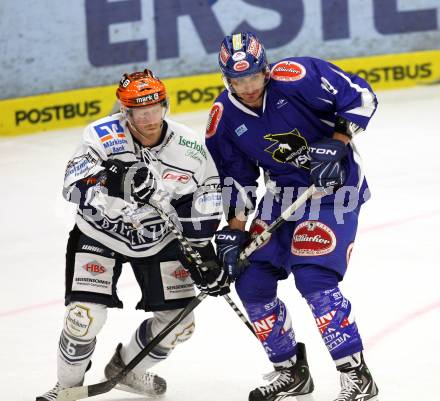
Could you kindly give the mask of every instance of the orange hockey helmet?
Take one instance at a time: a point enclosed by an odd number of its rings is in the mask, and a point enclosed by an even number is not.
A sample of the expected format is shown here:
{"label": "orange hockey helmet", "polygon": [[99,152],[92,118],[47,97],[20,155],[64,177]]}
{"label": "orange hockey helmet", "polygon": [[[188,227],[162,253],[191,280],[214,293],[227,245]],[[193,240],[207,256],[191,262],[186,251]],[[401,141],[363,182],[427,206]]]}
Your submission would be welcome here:
{"label": "orange hockey helmet", "polygon": [[146,69],[142,72],[136,72],[129,74],[124,74],[119,84],[116,95],[122,105],[129,108],[145,106],[163,102],[163,106],[167,107],[168,103],[167,95],[165,85],[148,69]]}

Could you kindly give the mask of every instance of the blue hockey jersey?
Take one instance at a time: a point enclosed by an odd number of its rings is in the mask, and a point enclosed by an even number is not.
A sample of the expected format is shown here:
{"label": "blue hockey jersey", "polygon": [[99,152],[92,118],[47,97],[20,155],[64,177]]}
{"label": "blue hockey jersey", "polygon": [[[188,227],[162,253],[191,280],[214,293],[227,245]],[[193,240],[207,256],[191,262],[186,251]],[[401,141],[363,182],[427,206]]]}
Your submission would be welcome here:
{"label": "blue hockey jersey", "polygon": [[[233,211],[239,201],[248,205],[247,209],[252,210],[255,206],[255,193],[251,188],[256,188],[260,167],[265,171],[267,189],[275,188],[281,197],[288,187],[290,196],[294,199],[297,189],[310,186],[309,146],[322,138],[332,138],[336,116],[341,116],[365,130],[377,106],[377,100],[368,83],[359,77],[345,72],[336,66],[326,61],[308,57],[296,57],[281,60],[271,66],[271,78],[266,87],[262,109],[256,110],[246,107],[232,94],[225,90],[219,95],[211,109],[206,134],[206,144],[218,168],[224,187],[230,187],[231,194],[223,198],[229,201],[229,209]],[[346,186],[353,188],[358,192],[360,205],[367,199],[366,193],[367,185],[361,168],[360,159],[352,142],[349,146],[348,157],[342,162],[347,174]],[[331,203],[335,201],[334,194],[322,198],[322,203]]]}

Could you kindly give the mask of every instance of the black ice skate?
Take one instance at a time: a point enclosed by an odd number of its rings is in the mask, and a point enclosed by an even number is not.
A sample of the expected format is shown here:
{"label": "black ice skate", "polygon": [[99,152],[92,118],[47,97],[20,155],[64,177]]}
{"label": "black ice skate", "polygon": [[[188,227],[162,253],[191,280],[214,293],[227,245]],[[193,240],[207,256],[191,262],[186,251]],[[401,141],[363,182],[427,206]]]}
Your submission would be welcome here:
{"label": "black ice skate", "polygon": [[297,343],[298,348],[297,359],[296,363],[289,367],[275,367],[275,372],[272,372],[278,377],[273,382],[266,386],[259,387],[249,393],[249,401],[277,401],[282,400],[288,397],[294,397],[311,393],[314,389],[314,384],[309,369],[306,357],[305,345],[302,343]]}
{"label": "black ice skate", "polygon": [[336,368],[341,372],[341,391],[338,397],[334,401],[378,401],[378,388],[373,379],[369,370],[364,361],[362,353],[358,353],[347,358],[347,362],[340,365]]}
{"label": "black ice skate", "polygon": [[[156,396],[163,395],[166,391],[167,385],[165,380],[157,375],[147,372],[140,376],[131,371],[116,385],[117,389],[137,394],[152,396]],[[123,344],[119,344],[116,349],[115,354],[105,368],[104,373],[106,378],[110,379],[118,374],[126,366],[123,361],[120,355],[120,350]]]}

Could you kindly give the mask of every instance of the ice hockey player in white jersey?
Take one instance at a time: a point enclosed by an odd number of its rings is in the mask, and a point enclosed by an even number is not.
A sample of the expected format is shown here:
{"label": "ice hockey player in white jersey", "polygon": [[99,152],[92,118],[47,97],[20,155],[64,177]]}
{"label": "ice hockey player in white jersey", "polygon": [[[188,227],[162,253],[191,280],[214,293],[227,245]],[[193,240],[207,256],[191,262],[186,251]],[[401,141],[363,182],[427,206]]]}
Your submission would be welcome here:
{"label": "ice hockey player in white jersey", "polygon": [[[175,237],[150,204],[154,203],[172,216],[205,262],[215,261],[215,253],[210,240],[218,226],[222,213],[218,173],[212,160],[204,145],[204,138],[183,125],[166,118],[168,100],[165,85],[149,70],[123,75],[116,93],[121,105],[121,112],[101,119],[86,127],[79,147],[67,166],[64,185],[64,197],[78,205],[76,223],[69,236],[66,255],[66,310],[57,355],[57,383],[54,388],[35,400],[40,401],[55,401],[60,389],[81,385],[86,371],[90,366],[97,335],[106,321],[107,308],[123,308],[117,294],[117,284],[123,263],[129,262],[143,294],[136,308],[153,312],[153,316],[143,321],[126,344],[119,344],[104,370],[107,379],[113,377],[129,363],[195,296],[193,282],[203,291],[214,296],[229,292],[226,276],[217,264],[209,263],[210,268],[204,271],[184,256]],[[148,370],[157,363],[167,358],[175,346],[190,338],[194,330],[194,315],[190,314],[122,380],[119,386],[123,390],[153,396],[164,394],[166,390],[166,381]]]}

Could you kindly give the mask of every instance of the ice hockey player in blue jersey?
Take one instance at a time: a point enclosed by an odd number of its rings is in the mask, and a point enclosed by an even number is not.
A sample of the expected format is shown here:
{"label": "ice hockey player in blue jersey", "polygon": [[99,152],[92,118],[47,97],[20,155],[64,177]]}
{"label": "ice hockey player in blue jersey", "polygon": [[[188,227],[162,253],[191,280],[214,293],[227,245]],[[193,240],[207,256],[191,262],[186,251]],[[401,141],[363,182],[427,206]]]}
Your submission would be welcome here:
{"label": "ice hockey player in blue jersey", "polygon": [[[226,89],[218,97],[212,107],[206,132],[207,146],[215,161],[221,178],[228,225],[216,234],[217,254],[225,269],[233,280],[238,294],[274,368],[270,384],[256,388],[249,395],[249,401],[273,401],[310,393],[315,389],[307,362],[304,344],[296,342],[291,320],[285,304],[277,296],[277,282],[292,273],[297,288],[309,305],[323,339],[341,377],[341,391],[334,401],[377,400],[378,389],[364,361],[362,343],[349,300],[340,292],[339,285],[345,274],[354,242],[361,205],[369,198],[369,192],[352,137],[365,129],[377,106],[377,100],[368,84],[359,77],[345,72],[327,61],[309,57],[291,57],[268,66],[263,45],[253,33],[238,33],[224,38],[219,55],[219,63]],[[271,239],[249,257],[249,266],[245,268],[238,263],[238,255],[250,238],[265,228],[312,183],[319,190],[318,195],[308,201],[302,211],[272,234]],[[264,171],[266,192],[259,204],[249,232],[245,232],[246,218],[255,208],[257,180],[260,174],[260,167]]]}
{"label": "ice hockey player in blue jersey", "polygon": [[[95,121],[86,127],[78,147],[66,168],[63,194],[67,200],[77,204],[76,223],[68,239],[66,257],[66,310],[57,353],[57,382],[54,388],[36,398],[36,401],[57,401],[60,390],[81,385],[95,349],[96,339],[106,320],[108,308],[123,308],[117,293],[117,285],[124,263],[130,264],[141,291],[141,298],[136,308],[152,312],[153,316],[143,320],[126,343],[118,345],[104,372],[107,379],[113,378],[164,328],[185,308],[195,295],[193,282],[208,295],[217,296],[228,292],[227,276],[216,262],[216,254],[211,241],[222,215],[218,172],[211,157],[205,148],[203,135],[167,117],[168,98],[165,86],[150,70],[124,74],[116,91],[122,112]],[[117,384],[120,389],[148,396],[164,395],[167,381],[149,370],[154,366],[167,358],[175,347],[189,339],[194,331],[194,314],[190,313],[136,366]],[[188,240],[208,265],[204,268],[184,256],[177,239],[151,204],[152,199],[158,202],[163,210],[174,215]]]}

